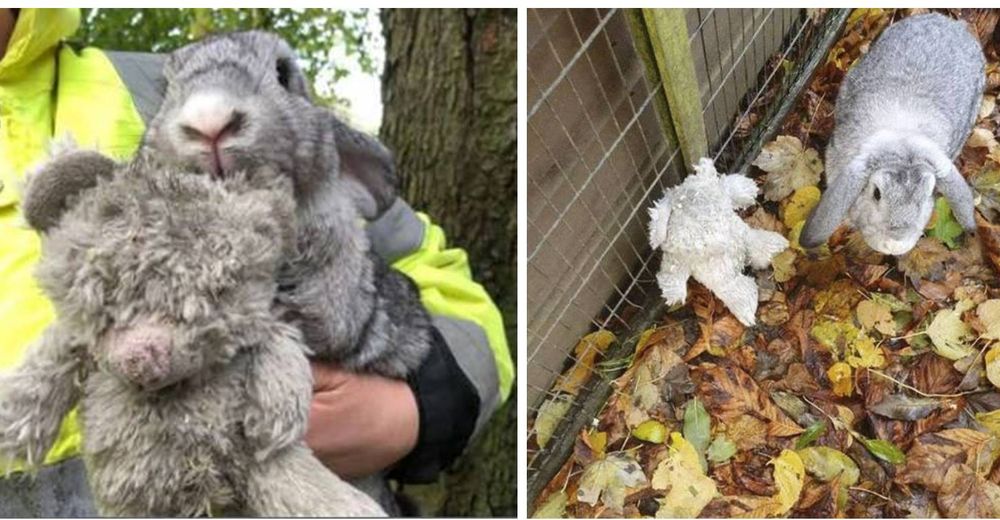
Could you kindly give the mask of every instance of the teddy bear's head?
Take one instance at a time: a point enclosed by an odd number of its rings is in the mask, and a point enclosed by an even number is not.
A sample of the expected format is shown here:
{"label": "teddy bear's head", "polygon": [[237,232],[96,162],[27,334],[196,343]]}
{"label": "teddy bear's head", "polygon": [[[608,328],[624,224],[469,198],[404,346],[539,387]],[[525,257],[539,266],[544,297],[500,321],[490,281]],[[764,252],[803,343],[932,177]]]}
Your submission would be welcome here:
{"label": "teddy bear's head", "polygon": [[260,340],[260,324],[268,321],[276,289],[275,274],[281,262],[294,246],[295,222],[291,182],[268,170],[233,175],[223,180],[171,168],[145,156],[122,166],[108,161],[100,168],[97,153],[76,151],[55,157],[28,181],[22,203],[27,221],[42,232],[42,254],[36,273],[40,285],[55,305],[60,320],[86,344],[98,366],[149,391],[162,388],[232,359],[238,352]]}

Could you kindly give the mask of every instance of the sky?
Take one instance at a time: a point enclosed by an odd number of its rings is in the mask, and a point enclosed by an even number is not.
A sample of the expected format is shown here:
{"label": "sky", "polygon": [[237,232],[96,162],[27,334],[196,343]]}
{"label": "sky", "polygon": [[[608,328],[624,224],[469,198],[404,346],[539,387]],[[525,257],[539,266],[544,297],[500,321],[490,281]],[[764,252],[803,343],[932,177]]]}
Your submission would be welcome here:
{"label": "sky", "polygon": [[343,114],[354,127],[373,134],[378,132],[382,117],[381,74],[384,63],[384,42],[378,9],[369,9],[367,19],[369,33],[373,36],[366,45],[375,65],[375,73],[364,73],[355,59],[346,57],[343,46],[337,46],[331,49],[331,57],[350,71],[349,75],[333,84],[338,95],[350,101],[350,106]]}

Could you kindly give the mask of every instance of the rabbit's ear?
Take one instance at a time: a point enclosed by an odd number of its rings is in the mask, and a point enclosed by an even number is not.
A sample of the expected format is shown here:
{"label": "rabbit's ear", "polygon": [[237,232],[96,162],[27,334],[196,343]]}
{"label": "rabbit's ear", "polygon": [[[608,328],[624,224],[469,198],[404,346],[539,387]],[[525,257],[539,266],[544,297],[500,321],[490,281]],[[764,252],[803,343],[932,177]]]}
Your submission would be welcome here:
{"label": "rabbit's ear", "polygon": [[331,115],[334,119],[334,128],[337,152],[339,156],[341,174],[347,179],[359,185],[362,189],[359,193],[364,200],[358,200],[359,209],[367,219],[375,219],[387,210],[397,197],[397,179],[394,161],[391,153],[375,138],[353,129]]}
{"label": "rabbit's ear", "polygon": [[936,189],[948,200],[955,218],[964,229],[969,232],[974,232],[976,228],[973,194],[971,189],[954,164],[949,161],[947,165],[936,172]]}
{"label": "rabbit's ear", "polygon": [[113,160],[95,151],[85,150],[74,150],[58,154],[50,159],[28,178],[21,200],[21,209],[27,223],[39,232],[44,232],[58,224],[60,219],[69,206],[73,197],[83,191],[96,185],[100,177],[109,176],[117,165]]}
{"label": "rabbit's ear", "polygon": [[823,245],[845,218],[847,213],[867,183],[868,177],[866,171],[867,155],[862,155],[850,162],[846,170],[831,183],[803,227],[799,240],[800,246],[809,249]]}

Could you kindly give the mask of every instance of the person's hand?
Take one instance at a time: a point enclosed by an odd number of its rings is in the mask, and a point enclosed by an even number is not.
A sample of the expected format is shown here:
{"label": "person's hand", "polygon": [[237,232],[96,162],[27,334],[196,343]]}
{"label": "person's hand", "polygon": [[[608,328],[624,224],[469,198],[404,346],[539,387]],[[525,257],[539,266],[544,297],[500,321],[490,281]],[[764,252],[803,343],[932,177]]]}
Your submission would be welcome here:
{"label": "person's hand", "polygon": [[351,478],[371,475],[384,469],[401,459],[411,451],[417,442],[419,426],[419,413],[415,396],[406,382],[375,375],[348,372],[332,364],[315,361],[311,363],[314,382],[314,392],[306,435],[306,442],[322,462],[342,477]]}

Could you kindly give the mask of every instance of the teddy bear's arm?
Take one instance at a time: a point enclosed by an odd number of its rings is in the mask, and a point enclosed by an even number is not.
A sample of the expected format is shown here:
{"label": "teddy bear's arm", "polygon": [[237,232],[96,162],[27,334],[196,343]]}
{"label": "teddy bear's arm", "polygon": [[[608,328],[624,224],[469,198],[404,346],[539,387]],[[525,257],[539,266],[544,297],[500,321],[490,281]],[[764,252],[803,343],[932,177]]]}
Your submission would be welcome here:
{"label": "teddy bear's arm", "polygon": [[30,467],[39,466],[59,431],[63,418],[78,401],[81,395],[80,372],[82,365],[81,346],[75,345],[57,322],[50,326],[36,343],[31,346],[21,364],[11,371],[0,373],[0,462],[9,464],[19,459]]}
{"label": "teddy bear's arm", "polygon": [[270,342],[261,346],[252,355],[252,364],[247,386],[249,395],[243,420],[245,434],[254,446],[258,460],[263,460],[276,451],[302,439],[306,426],[312,393],[311,374],[304,347],[296,330],[289,326],[276,327]]}
{"label": "teddy bear's arm", "polygon": [[751,206],[756,202],[756,198],[759,190],[755,182],[749,178],[739,174],[729,174],[720,176],[720,182],[724,191],[728,194],[735,208],[740,209]]}
{"label": "teddy bear's arm", "polygon": [[669,219],[671,211],[671,200],[669,190],[654,206],[648,209],[650,220],[648,231],[650,246],[654,249],[659,248],[666,240],[667,236]]}

